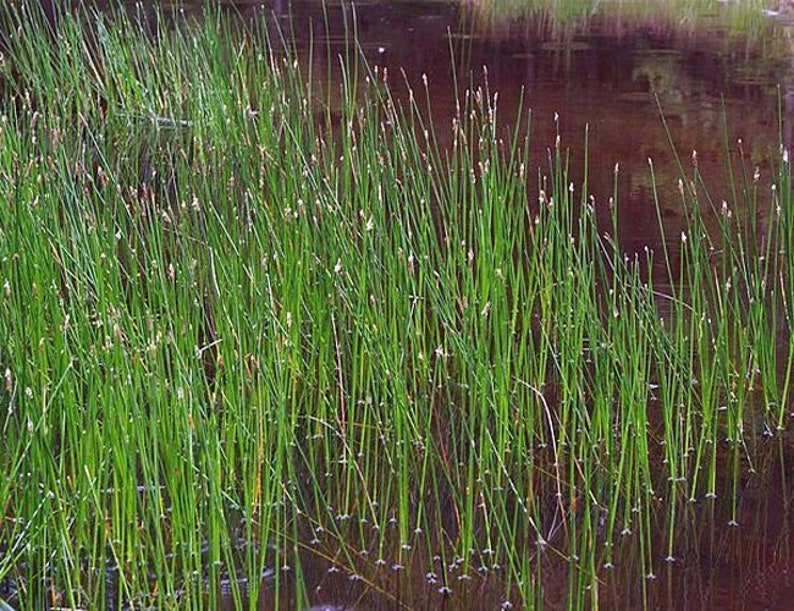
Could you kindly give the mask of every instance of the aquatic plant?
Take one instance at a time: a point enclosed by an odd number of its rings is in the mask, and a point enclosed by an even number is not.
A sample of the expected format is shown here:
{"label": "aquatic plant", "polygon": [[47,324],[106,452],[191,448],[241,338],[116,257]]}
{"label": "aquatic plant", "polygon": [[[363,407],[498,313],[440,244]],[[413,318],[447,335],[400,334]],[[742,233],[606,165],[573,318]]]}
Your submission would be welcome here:
{"label": "aquatic plant", "polygon": [[679,33],[694,32],[700,29],[719,27],[734,35],[740,34],[751,38],[762,35],[764,31],[775,26],[775,20],[779,15],[780,6],[765,6],[764,2],[753,0],[726,3],[718,0],[676,0],[672,1],[642,0],[607,0],[603,1],[579,0],[466,0],[462,3],[477,27],[487,26],[498,32],[538,24],[562,36],[574,34],[577,30],[597,24],[606,30],[627,31],[642,29],[674,30]]}
{"label": "aquatic plant", "polygon": [[[760,443],[787,427],[791,409],[792,241],[790,161],[782,150],[771,189],[744,164],[734,168],[732,202],[710,202],[695,162],[681,175],[681,204],[689,213],[687,230],[641,256],[627,257],[617,242],[617,202],[592,200],[586,184],[572,185],[567,150],[558,139],[538,166],[529,157],[528,110],[504,119],[485,75],[461,90],[451,124],[439,122],[428,110],[433,83],[401,83],[360,61],[352,23],[349,53],[338,58],[341,80],[324,85],[301,65],[301,51],[266,29],[250,29],[211,10],[197,23],[140,12],[65,16],[54,31],[26,4],[3,4],[0,22],[6,34],[0,124],[0,371],[0,506],[0,597],[15,608],[138,606],[216,608],[223,597],[239,608],[326,602],[403,605],[449,599],[534,607],[562,596],[576,609],[602,601],[622,605],[654,599],[653,578],[687,554],[694,507],[736,525],[745,468],[755,467]],[[611,227],[597,222],[601,207],[610,207]],[[613,578],[638,588],[620,591]],[[717,233],[703,220],[714,213]]]}

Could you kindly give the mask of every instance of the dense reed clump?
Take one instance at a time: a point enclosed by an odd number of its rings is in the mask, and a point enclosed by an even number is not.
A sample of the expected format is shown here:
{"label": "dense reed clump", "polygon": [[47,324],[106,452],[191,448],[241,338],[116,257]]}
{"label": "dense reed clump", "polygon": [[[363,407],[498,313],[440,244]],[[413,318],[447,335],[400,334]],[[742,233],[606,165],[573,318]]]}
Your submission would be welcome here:
{"label": "dense reed clump", "polygon": [[[597,203],[570,181],[567,154],[558,140],[538,168],[528,157],[529,133],[502,128],[497,95],[484,83],[461,92],[452,125],[436,123],[426,110],[427,81],[399,101],[387,75],[356,60],[355,45],[340,61],[341,81],[330,86],[301,68],[301,51],[209,11],[201,24],[88,13],[63,18],[53,30],[25,4],[4,4],[0,133],[0,370],[4,373],[0,404],[0,597],[15,608],[148,606],[216,608],[222,596],[239,606],[326,602],[407,605],[477,592],[480,601],[535,607],[561,596],[577,609],[601,600],[633,605],[652,596],[653,576],[690,551],[680,534],[707,511],[735,524],[744,470],[757,464],[759,440],[786,428],[791,408],[794,225],[788,153],[781,153],[772,190],[742,166],[735,170],[732,202],[710,202],[696,167],[681,183],[681,204],[689,213],[687,231],[640,257],[625,257],[615,241],[619,219],[599,228]],[[609,589],[610,576],[618,572],[636,589]]]}

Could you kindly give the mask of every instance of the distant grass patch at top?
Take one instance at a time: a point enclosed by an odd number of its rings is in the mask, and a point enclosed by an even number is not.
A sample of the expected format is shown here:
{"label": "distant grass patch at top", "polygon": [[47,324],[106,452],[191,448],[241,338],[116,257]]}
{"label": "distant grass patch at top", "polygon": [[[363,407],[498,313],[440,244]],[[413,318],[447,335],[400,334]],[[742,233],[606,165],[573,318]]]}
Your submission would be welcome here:
{"label": "distant grass patch at top", "polygon": [[702,29],[722,29],[737,34],[755,36],[770,28],[771,22],[764,8],[779,9],[779,5],[769,6],[761,0],[740,0],[734,1],[712,0],[463,0],[463,4],[471,11],[476,24],[489,24],[497,30],[507,28],[518,21],[528,23],[546,22],[557,31],[568,31],[587,26],[595,22],[607,28],[627,29],[645,27],[668,27],[684,32]]}

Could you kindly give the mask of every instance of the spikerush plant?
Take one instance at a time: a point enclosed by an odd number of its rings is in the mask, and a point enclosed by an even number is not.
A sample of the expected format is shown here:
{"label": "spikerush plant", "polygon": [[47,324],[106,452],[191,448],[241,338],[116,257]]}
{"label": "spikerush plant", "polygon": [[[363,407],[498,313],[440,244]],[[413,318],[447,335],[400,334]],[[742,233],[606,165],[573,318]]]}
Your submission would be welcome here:
{"label": "spikerush plant", "polygon": [[[682,205],[692,212],[685,234],[663,240],[660,252],[626,259],[619,248],[617,202],[597,202],[571,180],[569,157],[559,139],[538,169],[529,158],[529,132],[520,131],[526,116],[503,118],[486,76],[459,95],[451,127],[430,113],[433,82],[411,83],[401,101],[398,86],[360,60],[352,25],[349,51],[336,59],[343,80],[323,90],[303,73],[297,50],[209,11],[201,23],[144,22],[141,15],[83,13],[61,20],[52,45],[49,26],[28,8],[6,5],[1,16],[11,36],[4,64],[0,215],[3,313],[0,318],[3,395],[1,578],[14,587],[17,607],[133,605],[215,607],[227,593],[238,607],[310,602],[308,566],[319,558],[360,585],[350,597],[383,601],[416,594],[395,576],[418,568],[437,596],[460,596],[482,574],[502,598],[533,606],[550,600],[551,583],[560,583],[572,607],[596,602],[603,575],[624,570],[648,601],[661,561],[679,557],[687,504],[725,491],[735,520],[741,468],[753,456],[752,419],[759,418],[773,434],[787,419],[791,349],[780,355],[770,329],[790,329],[788,158],[782,155],[762,243],[752,217],[722,214],[718,236],[707,228],[703,181],[697,172],[682,185]],[[736,182],[736,201],[768,205],[753,179]],[[612,205],[612,227],[599,225],[598,206]],[[784,313],[764,304],[771,285]],[[442,147],[441,130],[451,129],[451,146]],[[767,407],[753,408],[760,387]],[[664,260],[662,279],[652,272]]]}

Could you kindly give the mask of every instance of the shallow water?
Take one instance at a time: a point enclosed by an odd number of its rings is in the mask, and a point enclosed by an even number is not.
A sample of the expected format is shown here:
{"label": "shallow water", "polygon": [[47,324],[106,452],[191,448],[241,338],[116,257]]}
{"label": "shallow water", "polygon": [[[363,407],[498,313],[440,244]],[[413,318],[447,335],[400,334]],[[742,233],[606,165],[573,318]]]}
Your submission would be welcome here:
{"label": "shallow water", "polygon": [[[676,559],[658,558],[648,575],[643,573],[636,552],[636,535],[628,532],[614,554],[620,559],[615,567],[603,566],[599,572],[599,591],[586,588],[582,595],[586,607],[595,604],[608,609],[786,609],[794,588],[791,504],[794,500],[794,485],[791,480],[794,448],[790,439],[759,444],[753,473],[746,473],[738,483],[739,499],[735,512],[731,500],[733,482],[723,480],[717,488],[717,499],[693,502],[683,508],[675,518],[683,523],[684,536],[677,540]],[[434,556],[430,563],[421,549],[407,553],[400,549],[396,528],[385,548],[362,550],[351,558],[340,551],[336,537],[350,529],[351,539],[357,539],[358,516],[347,516],[337,534],[316,532],[309,526],[302,528],[304,549],[300,554],[301,571],[313,608],[356,609],[494,609],[515,607],[517,598],[511,596],[505,567],[489,564],[487,550],[473,552],[465,569],[463,558]],[[565,559],[562,547],[552,539],[544,550],[526,549],[537,564],[538,585],[536,599],[547,609],[569,609],[569,578],[574,565]],[[280,576],[279,607],[294,608],[295,580],[291,569]],[[261,609],[273,608],[275,600],[274,576],[270,574],[260,590]],[[666,523],[660,522],[654,546],[661,551],[666,546]],[[222,598],[223,609],[235,609],[233,598]],[[549,509],[554,511],[554,501],[550,500]]]}

